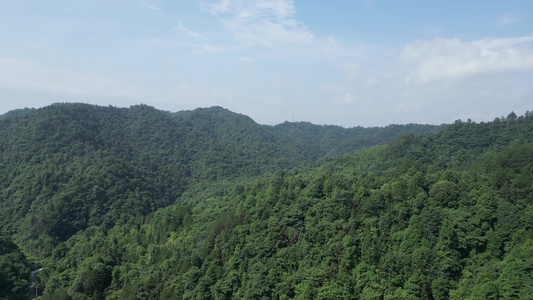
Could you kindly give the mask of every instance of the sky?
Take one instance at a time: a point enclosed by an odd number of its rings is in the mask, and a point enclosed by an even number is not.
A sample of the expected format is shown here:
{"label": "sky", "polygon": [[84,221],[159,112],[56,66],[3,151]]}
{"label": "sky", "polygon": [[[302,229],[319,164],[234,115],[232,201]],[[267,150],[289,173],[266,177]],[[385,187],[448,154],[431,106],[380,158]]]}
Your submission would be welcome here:
{"label": "sky", "polygon": [[248,115],[258,123],[272,125],[290,121],[302,121],[348,127],[414,123],[431,124],[451,123],[459,119],[483,122],[515,112],[520,115],[533,108],[533,1],[493,0],[146,0],[0,0],[0,114],[18,108],[46,106],[58,102],[80,102],[106,106],[127,107],[141,103],[172,112],[212,106],[222,106],[234,112]]}

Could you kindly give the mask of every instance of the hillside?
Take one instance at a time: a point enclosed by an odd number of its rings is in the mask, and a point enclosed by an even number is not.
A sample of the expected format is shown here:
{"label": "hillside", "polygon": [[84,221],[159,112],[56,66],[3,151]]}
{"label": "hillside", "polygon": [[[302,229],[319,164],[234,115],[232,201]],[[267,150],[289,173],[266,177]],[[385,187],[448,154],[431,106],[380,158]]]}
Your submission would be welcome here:
{"label": "hillside", "polygon": [[[444,128],[413,125],[350,129],[301,123],[286,123],[275,126],[258,125],[249,118],[218,107],[175,113],[162,112],[143,105],[124,109],[77,104],[52,106],[0,120],[1,153],[1,234],[12,238],[25,251],[41,257],[44,269],[39,275],[39,284],[44,290],[44,299],[492,299],[528,297],[533,290],[533,115],[511,115],[488,123],[457,122]],[[12,253],[20,253],[17,247],[9,243]],[[393,141],[387,145],[368,146]]]}
{"label": "hillside", "polygon": [[321,160],[313,165],[267,175],[203,184],[184,193],[173,206],[161,209],[148,217],[110,228],[93,226],[60,244],[46,262],[41,279],[46,288],[45,299],[166,299],[486,299],[527,298],[533,290],[533,138],[533,117],[523,116],[479,124],[458,122],[439,133],[418,136],[407,134],[390,144]]}
{"label": "hillside", "polygon": [[[420,132],[440,130],[440,126],[400,126],[393,132],[383,129],[367,129],[372,135],[366,135],[365,129],[356,130],[310,125],[296,132],[285,126],[268,126],[258,125],[248,117],[217,107],[174,113],[163,112],[144,105],[133,106],[129,108],[101,107],[83,104],[56,104],[40,109],[23,109],[6,114],[0,120],[0,233],[12,237],[29,252],[45,258],[57,243],[92,225],[103,225],[110,227],[136,216],[144,216],[157,209],[174,203],[181,194],[195,184],[261,174],[281,169],[288,169],[327,155],[333,150],[344,152],[392,140],[404,132],[414,130]],[[317,147],[311,146],[324,136],[329,136]],[[382,132],[380,139],[371,138],[377,132]]]}
{"label": "hillside", "polygon": [[29,275],[29,265],[24,255],[16,245],[11,241],[8,238],[0,236],[0,299],[22,299],[27,298],[28,292],[27,288],[28,284],[28,278],[24,275]]}

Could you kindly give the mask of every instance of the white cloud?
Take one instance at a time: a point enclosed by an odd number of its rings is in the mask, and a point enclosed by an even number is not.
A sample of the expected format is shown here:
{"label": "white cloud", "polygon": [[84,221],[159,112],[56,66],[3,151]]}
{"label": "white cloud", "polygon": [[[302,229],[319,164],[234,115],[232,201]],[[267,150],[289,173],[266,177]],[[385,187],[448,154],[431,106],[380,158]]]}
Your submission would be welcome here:
{"label": "white cloud", "polygon": [[26,90],[75,96],[100,96],[107,97],[128,98],[134,96],[133,92],[127,87],[113,80],[90,75],[90,74],[77,73],[51,68],[33,63],[12,58],[6,57],[0,57],[0,85],[12,89]]}
{"label": "white cloud", "polygon": [[507,47],[512,47],[517,46],[528,43],[533,41],[533,35],[528,36],[518,37],[511,38],[493,39],[484,39],[471,42],[474,45],[481,48],[492,49]]}
{"label": "white cloud", "polygon": [[203,38],[203,36],[197,32],[189,29],[184,26],[181,22],[178,23],[178,27],[177,29],[187,34],[188,35],[192,36],[196,38]]}
{"label": "white cloud", "polygon": [[252,59],[246,56],[240,56],[239,59],[241,62],[248,63],[252,63]]}
{"label": "white cloud", "polygon": [[[342,112],[336,114],[347,122],[361,122],[379,125],[410,122],[438,124],[444,122],[452,122],[458,118],[489,121],[502,112],[518,111],[515,107],[523,107],[530,102],[530,96],[533,89],[527,80],[533,73],[533,35],[513,38],[485,39],[467,42],[456,39],[437,38],[430,40],[413,42],[402,47],[399,52],[390,54],[373,48],[365,50],[365,46],[352,47],[353,51],[338,51],[338,60],[330,59],[333,63],[338,62],[338,67],[331,78],[317,84],[318,90],[314,92],[338,107]],[[359,54],[348,56],[350,52]]]}
{"label": "white cloud", "polygon": [[422,84],[445,80],[459,80],[472,77],[507,72],[513,72],[533,70],[533,49],[527,44],[533,41],[533,36],[525,36],[517,38],[486,39],[469,42],[464,42],[458,39],[450,39],[438,38],[426,41],[418,41],[403,47],[399,57],[411,71],[407,78],[407,82]]}
{"label": "white cloud", "polygon": [[517,16],[510,14],[504,14],[506,15],[502,15],[498,18],[497,23],[498,26],[507,26],[518,22],[521,21],[521,18]]}
{"label": "white cloud", "polygon": [[292,1],[286,0],[221,0],[219,1],[202,1],[203,9],[219,19],[227,31],[230,31],[234,38],[245,46],[252,46],[256,45],[267,46],[274,46],[286,44],[308,44],[312,42],[314,37],[303,24],[295,19],[296,9]]}
{"label": "white cloud", "polygon": [[224,53],[237,51],[242,49],[242,47],[240,46],[226,46],[214,45],[211,43],[207,42],[200,45],[200,48],[206,51],[214,53]]}
{"label": "white cloud", "polygon": [[156,7],[156,6],[145,1],[138,1],[139,4],[145,7],[155,11],[160,11],[160,8]]}

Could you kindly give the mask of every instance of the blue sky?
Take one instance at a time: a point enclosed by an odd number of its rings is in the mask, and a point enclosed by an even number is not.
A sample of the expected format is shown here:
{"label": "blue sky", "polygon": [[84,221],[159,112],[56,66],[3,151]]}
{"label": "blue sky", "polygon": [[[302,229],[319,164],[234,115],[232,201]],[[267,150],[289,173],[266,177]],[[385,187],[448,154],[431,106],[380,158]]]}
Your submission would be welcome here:
{"label": "blue sky", "polygon": [[173,112],[217,105],[251,117],[260,124],[276,124],[291,120],[350,127],[413,123],[442,124],[458,120],[489,121],[513,111],[520,115],[533,108],[533,1],[509,1],[329,0],[94,0],[89,1],[73,0],[0,0],[0,113],[22,107],[41,107],[56,102],[78,102],[125,107],[142,103]]}

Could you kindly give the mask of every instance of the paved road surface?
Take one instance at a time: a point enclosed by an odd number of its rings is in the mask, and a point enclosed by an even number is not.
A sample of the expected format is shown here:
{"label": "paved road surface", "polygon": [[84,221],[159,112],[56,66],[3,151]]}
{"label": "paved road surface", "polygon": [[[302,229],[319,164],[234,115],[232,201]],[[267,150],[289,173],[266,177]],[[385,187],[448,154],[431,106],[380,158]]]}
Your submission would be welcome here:
{"label": "paved road surface", "polygon": [[36,291],[35,287],[36,279],[36,274],[43,270],[41,268],[31,272],[29,279],[29,300],[33,300],[36,299]]}

